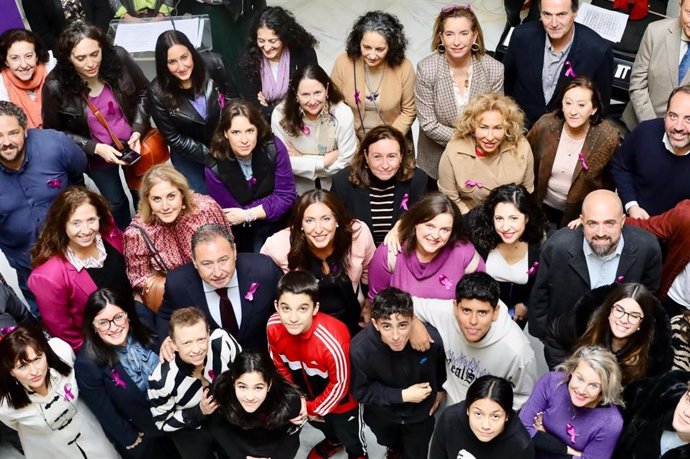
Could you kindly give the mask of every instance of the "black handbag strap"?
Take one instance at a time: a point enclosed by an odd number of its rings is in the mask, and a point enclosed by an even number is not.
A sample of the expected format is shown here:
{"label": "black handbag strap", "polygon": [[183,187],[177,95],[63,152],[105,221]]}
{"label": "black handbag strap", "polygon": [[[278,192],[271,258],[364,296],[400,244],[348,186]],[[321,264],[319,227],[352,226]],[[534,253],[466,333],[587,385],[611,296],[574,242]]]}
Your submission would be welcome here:
{"label": "black handbag strap", "polygon": [[151,253],[154,259],[161,269],[162,269],[163,273],[167,273],[170,269],[165,262],[162,257],[160,253],[155,246],[148,235],[145,229],[140,226],[135,224],[131,224],[131,226],[139,230],[144,241],[144,242]]}

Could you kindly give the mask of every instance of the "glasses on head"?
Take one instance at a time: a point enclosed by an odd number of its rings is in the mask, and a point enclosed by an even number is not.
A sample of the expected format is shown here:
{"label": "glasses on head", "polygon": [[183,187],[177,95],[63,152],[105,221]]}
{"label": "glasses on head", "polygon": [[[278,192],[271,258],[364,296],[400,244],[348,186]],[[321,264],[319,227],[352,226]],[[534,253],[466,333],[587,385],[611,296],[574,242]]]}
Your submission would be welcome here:
{"label": "glasses on head", "polygon": [[123,312],[115,315],[112,320],[104,319],[99,319],[93,322],[94,327],[101,332],[106,332],[110,330],[112,324],[121,327],[127,323],[128,317],[127,313]]}
{"label": "glasses on head", "polygon": [[468,3],[464,4],[454,4],[448,5],[442,8],[441,11],[443,13],[451,13],[459,9],[472,10],[471,5]]}
{"label": "glasses on head", "polygon": [[621,319],[625,316],[627,316],[627,320],[630,324],[635,325],[639,324],[642,320],[644,316],[642,314],[635,312],[630,313],[625,311],[623,307],[617,304],[612,307],[612,315],[616,318]]}

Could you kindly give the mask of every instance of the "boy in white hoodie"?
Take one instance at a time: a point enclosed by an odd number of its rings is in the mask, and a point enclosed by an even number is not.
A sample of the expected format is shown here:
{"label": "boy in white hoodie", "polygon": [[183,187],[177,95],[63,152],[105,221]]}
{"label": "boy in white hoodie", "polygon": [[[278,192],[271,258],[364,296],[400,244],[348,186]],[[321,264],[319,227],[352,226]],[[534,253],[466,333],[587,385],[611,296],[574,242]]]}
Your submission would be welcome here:
{"label": "boy in white hoodie", "polygon": [[[456,286],[456,299],[452,301],[415,298],[414,313],[421,320],[434,326],[441,336],[446,355],[447,380],[443,387],[447,392],[449,405],[463,401],[470,384],[479,377],[488,374],[505,378],[512,383],[514,394],[514,409],[519,410],[527,399],[537,379],[537,373],[535,355],[526,336],[509,315],[507,308],[499,299],[499,284],[489,275],[481,271],[464,275]],[[424,326],[418,322],[413,327]]]}

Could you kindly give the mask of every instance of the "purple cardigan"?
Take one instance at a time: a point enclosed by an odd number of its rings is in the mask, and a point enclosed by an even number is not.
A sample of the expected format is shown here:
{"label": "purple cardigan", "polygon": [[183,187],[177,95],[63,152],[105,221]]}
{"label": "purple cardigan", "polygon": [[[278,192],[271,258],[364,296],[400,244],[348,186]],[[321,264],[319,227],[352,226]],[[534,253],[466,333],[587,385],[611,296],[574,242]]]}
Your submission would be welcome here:
{"label": "purple cardigan", "polygon": [[[465,273],[466,269],[476,253],[474,246],[469,242],[456,242],[454,246],[444,246],[431,262],[424,264],[419,261],[415,252],[410,253],[402,252],[397,255],[393,273],[389,270],[386,244],[381,244],[375,252],[369,267],[369,299],[373,300],[376,294],[387,287],[392,286],[400,289],[415,297],[437,299],[455,299],[455,286]],[[486,271],[484,262],[480,256],[478,265],[475,271]]]}
{"label": "purple cardigan", "polygon": [[[75,351],[79,349],[83,342],[82,326],[84,309],[89,295],[97,290],[97,286],[86,269],[79,271],[61,254],[52,256],[46,261],[32,270],[28,280],[29,287],[36,297],[42,321],[50,335],[66,341]],[[104,240],[122,254],[123,234],[114,224],[113,229],[107,234],[101,233]]]}
{"label": "purple cardigan", "polygon": [[287,149],[280,139],[274,136],[276,149],[275,168],[275,179],[273,192],[268,196],[255,200],[242,207],[216,174],[209,168],[205,167],[205,177],[208,193],[223,209],[240,207],[246,209],[262,205],[265,212],[267,221],[277,221],[287,212],[291,209],[297,198],[294,177]]}
{"label": "purple cardigan", "polygon": [[[541,377],[535,386],[528,400],[521,410],[519,416],[523,424],[527,429],[531,437],[534,437],[537,431],[533,426],[534,418],[538,412],[543,412],[543,425],[547,432],[555,436],[565,444],[582,453],[581,459],[609,459],[612,455],[623,427],[623,420],[617,406],[600,406],[593,408],[577,408],[572,405],[567,386],[567,379],[565,374],[561,372],[550,372]],[[536,459],[547,459],[554,457],[543,451],[536,450]],[[574,427],[575,442],[566,431],[568,423]]]}

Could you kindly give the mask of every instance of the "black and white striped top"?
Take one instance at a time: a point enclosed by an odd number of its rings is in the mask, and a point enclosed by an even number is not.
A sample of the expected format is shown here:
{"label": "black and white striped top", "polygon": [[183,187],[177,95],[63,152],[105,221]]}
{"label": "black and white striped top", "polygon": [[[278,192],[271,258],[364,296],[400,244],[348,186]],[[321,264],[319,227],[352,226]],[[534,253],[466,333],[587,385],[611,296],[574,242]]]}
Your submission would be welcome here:
{"label": "black and white striped top", "polygon": [[377,246],[383,241],[386,235],[393,226],[394,200],[396,179],[394,178],[386,181],[382,181],[370,174],[371,180],[371,184],[369,188],[369,195],[372,220],[372,235]]}
{"label": "black and white striped top", "polygon": [[[175,358],[170,362],[161,361],[150,377],[148,393],[154,422],[159,430],[170,432],[185,428],[197,428],[203,419],[203,415],[199,406],[202,397],[203,387],[201,380],[192,376],[193,366],[182,361],[176,353]],[[228,370],[230,364],[241,351],[241,347],[237,341],[223,329],[218,328],[210,334],[209,345],[203,375],[210,383],[223,372]]]}

